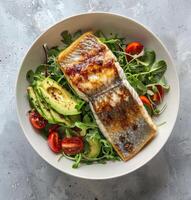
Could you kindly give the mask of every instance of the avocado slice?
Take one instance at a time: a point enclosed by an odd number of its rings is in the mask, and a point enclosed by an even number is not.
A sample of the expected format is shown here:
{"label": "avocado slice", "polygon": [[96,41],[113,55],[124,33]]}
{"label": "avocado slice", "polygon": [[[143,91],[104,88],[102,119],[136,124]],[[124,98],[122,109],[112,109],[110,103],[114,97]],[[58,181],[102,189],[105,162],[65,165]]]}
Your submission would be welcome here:
{"label": "avocado slice", "polygon": [[52,109],[50,109],[50,111],[56,123],[64,123],[64,124],[69,126],[73,124],[72,123],[69,119],[67,119],[63,116],[58,113]]}
{"label": "avocado slice", "polygon": [[30,100],[34,107],[40,115],[44,118],[50,123],[55,123],[55,122],[50,112],[49,111],[44,105],[41,101],[37,94],[32,87],[28,87],[27,90]]}
{"label": "avocado slice", "polygon": [[38,88],[41,92],[41,93],[45,100],[54,110],[63,115],[76,115],[80,113],[76,108],[77,102],[77,101],[74,96],[69,93],[66,89],[62,88],[57,82],[53,80],[48,77],[49,78],[44,79],[39,85]]}
{"label": "avocado slice", "polygon": [[77,115],[72,115],[67,117],[74,123],[78,121],[81,121],[81,115],[79,114]]}
{"label": "avocado slice", "polygon": [[87,141],[89,145],[89,150],[86,156],[89,158],[95,158],[99,156],[101,149],[101,144],[98,138],[94,137],[90,137],[86,139],[88,140]]}
{"label": "avocado slice", "polygon": [[[43,105],[46,109],[47,110],[49,111],[55,123],[64,123],[66,125],[70,125],[73,123],[68,119],[66,119],[66,118],[55,111],[48,105],[44,98],[41,94],[41,91],[36,88],[36,94],[41,101]],[[41,83],[40,82],[38,83],[37,84],[37,85]]]}

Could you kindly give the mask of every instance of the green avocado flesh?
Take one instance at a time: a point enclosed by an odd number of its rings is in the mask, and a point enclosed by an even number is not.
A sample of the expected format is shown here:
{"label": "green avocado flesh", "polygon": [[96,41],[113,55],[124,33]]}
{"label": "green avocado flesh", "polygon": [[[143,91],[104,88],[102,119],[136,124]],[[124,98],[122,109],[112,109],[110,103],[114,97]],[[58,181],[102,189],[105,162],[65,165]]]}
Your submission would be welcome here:
{"label": "green avocado flesh", "polygon": [[86,156],[89,158],[95,158],[99,156],[101,149],[101,145],[100,141],[96,138],[93,138],[89,137],[91,138],[87,139],[89,146],[89,151]]}
{"label": "green avocado flesh", "polygon": [[46,102],[57,112],[63,115],[76,115],[80,113],[80,112],[75,108],[77,104],[77,100],[67,91],[63,88],[55,81],[49,78],[45,78],[39,85],[38,83],[38,88]]}
{"label": "green avocado flesh", "polygon": [[55,123],[55,122],[50,112],[49,111],[41,101],[41,100],[37,94],[32,87],[28,87],[27,89],[30,100],[35,109],[39,112],[38,113],[50,123]]}
{"label": "green avocado flesh", "polygon": [[48,122],[53,124],[58,123],[63,123],[67,125],[69,125],[71,124],[70,120],[65,119],[64,116],[61,115],[49,107],[48,105],[41,95],[39,90],[36,88],[28,87],[28,89],[27,89],[30,100],[35,109],[39,112],[40,115],[48,121]]}

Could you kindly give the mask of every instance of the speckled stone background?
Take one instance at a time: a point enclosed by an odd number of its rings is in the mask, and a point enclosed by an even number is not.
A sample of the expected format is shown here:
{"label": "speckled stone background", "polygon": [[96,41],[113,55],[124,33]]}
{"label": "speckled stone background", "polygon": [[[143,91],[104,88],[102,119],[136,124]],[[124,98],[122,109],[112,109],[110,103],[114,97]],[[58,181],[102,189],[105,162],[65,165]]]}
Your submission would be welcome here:
{"label": "speckled stone background", "polygon": [[[191,194],[191,114],[191,46],[191,0],[104,0],[105,1],[97,0],[0,0],[0,108],[0,200],[97,200],[166,200],[191,200]],[[20,127],[16,113],[15,96],[15,81],[22,58],[34,39],[48,27],[64,17],[83,12],[91,12],[94,11],[102,11],[119,13],[133,18],[141,22],[147,26],[159,36],[172,54],[179,73],[181,92],[181,103],[178,118],[172,134],[166,145],[154,159],[142,168],[131,174],[117,179],[104,181],[93,181],[83,180],[66,175],[53,168],[40,158],[28,143]]]}

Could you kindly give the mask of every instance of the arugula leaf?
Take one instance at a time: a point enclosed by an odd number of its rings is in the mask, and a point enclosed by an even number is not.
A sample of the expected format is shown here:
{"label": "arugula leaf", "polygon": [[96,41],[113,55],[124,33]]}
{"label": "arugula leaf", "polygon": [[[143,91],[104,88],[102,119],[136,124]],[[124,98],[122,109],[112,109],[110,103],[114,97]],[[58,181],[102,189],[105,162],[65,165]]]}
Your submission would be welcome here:
{"label": "arugula leaf", "polygon": [[154,63],[150,70],[150,78],[152,75],[152,79],[149,79],[156,82],[157,82],[162,78],[167,68],[166,62],[164,60],[160,60],[160,61]]}
{"label": "arugula leaf", "polygon": [[47,69],[47,65],[46,64],[42,64],[38,66],[35,71],[35,75],[41,75],[45,76],[45,73]]}
{"label": "arugula leaf", "polygon": [[[102,145],[102,153],[105,155],[109,156],[110,154],[110,156],[113,155],[114,155],[114,151],[112,145],[105,139],[101,139],[100,141]],[[107,158],[108,160],[108,157]]]}
{"label": "arugula leaf", "polygon": [[94,33],[97,37],[100,37],[107,38],[105,34],[102,32],[104,31],[98,30]]}
{"label": "arugula leaf", "polygon": [[136,64],[132,62],[132,63],[129,64],[128,68],[129,72],[135,74],[133,73],[138,73],[142,72],[147,71],[147,66],[141,65],[143,64],[136,63]]}
{"label": "arugula leaf", "polygon": [[90,118],[89,114],[85,114],[83,118],[83,123],[90,123],[91,122],[91,118]]}
{"label": "arugula leaf", "polygon": [[119,42],[120,40],[118,38],[114,39],[110,39],[102,38],[100,36],[99,40],[100,38],[100,41],[106,44],[114,44]]}
{"label": "arugula leaf", "polygon": [[63,39],[61,41],[67,46],[69,46],[72,42],[72,36],[69,32],[69,31],[66,30],[62,32],[61,35]]}
{"label": "arugula leaf", "polygon": [[139,95],[143,95],[147,92],[147,88],[138,78],[131,76],[133,77],[129,77],[128,80],[130,83],[135,89],[138,93]]}
{"label": "arugula leaf", "polygon": [[153,74],[157,74],[162,72],[163,73],[166,71],[167,67],[166,62],[164,60],[160,60],[160,61],[155,62],[151,68],[150,70]]}
{"label": "arugula leaf", "polygon": [[85,136],[87,133],[88,129],[92,129],[97,128],[97,124],[95,123],[85,123],[78,121],[79,122],[75,122],[75,126],[81,129],[80,135],[83,136]]}
{"label": "arugula leaf", "polygon": [[86,138],[91,139],[95,139],[100,140],[101,138],[100,134],[97,128],[95,129],[90,130],[86,136]]}
{"label": "arugula leaf", "polygon": [[27,82],[28,81],[31,85],[34,81],[34,75],[35,73],[31,70],[29,70],[26,75]]}
{"label": "arugula leaf", "polygon": [[164,76],[163,76],[158,82],[146,85],[147,88],[152,88],[152,90],[150,90],[152,93],[149,92],[149,89],[147,90],[147,94],[151,95],[150,96],[154,94],[154,93],[158,93],[158,90],[156,86],[159,85],[166,91],[167,91],[171,88],[170,87],[167,83]]}
{"label": "arugula leaf", "polygon": [[72,40],[74,41],[79,37],[82,35],[82,31],[80,30],[76,31],[73,35]]}
{"label": "arugula leaf", "polygon": [[86,112],[91,110],[89,104],[86,104],[85,108],[84,109]]}
{"label": "arugula leaf", "polygon": [[139,58],[137,58],[140,63],[141,64],[145,66],[152,66],[155,61],[156,57],[155,52],[153,51],[145,50],[144,55]]}
{"label": "arugula leaf", "polygon": [[52,48],[48,50],[48,57],[55,56],[53,57],[57,57],[60,52],[60,49],[56,46],[57,47],[52,47]]}
{"label": "arugula leaf", "polygon": [[72,168],[78,168],[80,164],[82,158],[82,154],[80,153],[78,154],[76,154],[74,158],[75,160],[74,165],[73,163]]}
{"label": "arugula leaf", "polygon": [[80,111],[85,103],[86,102],[80,99],[77,99],[77,105],[74,107],[79,111]]}

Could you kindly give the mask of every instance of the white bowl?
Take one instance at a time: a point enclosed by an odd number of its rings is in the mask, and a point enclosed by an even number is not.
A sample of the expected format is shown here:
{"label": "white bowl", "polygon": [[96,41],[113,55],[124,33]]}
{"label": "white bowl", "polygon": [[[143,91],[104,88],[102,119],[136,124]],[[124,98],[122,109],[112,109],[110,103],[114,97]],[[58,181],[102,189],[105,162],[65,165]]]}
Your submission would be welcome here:
{"label": "white bowl", "polygon": [[[153,158],[160,150],[163,147],[170,135],[176,120],[179,106],[179,83],[177,74],[171,58],[168,51],[159,39],[149,30],[139,23],[126,17],[108,13],[87,13],[67,18],[51,27],[36,40],[30,48],[24,59],[19,72],[16,89],[16,95],[19,120],[25,135],[32,146],[40,156],[50,164],[61,171],[74,176],[89,179],[106,179],[121,176],[129,173],[141,167]],[[166,95],[164,100],[167,104],[167,108],[162,115],[159,116],[156,120],[156,125],[165,122],[167,123],[160,127],[157,137],[150,143],[139,153],[137,155],[127,162],[109,162],[105,164],[84,165],[77,169],[72,169],[72,161],[67,160],[65,158],[58,162],[58,157],[50,151],[46,141],[33,129],[28,119],[28,115],[29,105],[26,94],[26,90],[28,83],[26,80],[26,74],[29,69],[34,69],[45,60],[42,46],[45,42],[50,47],[55,46],[60,44],[61,37],[60,34],[63,30],[70,30],[72,33],[80,29],[84,31],[89,30],[102,30],[108,33],[118,33],[127,38],[131,41],[135,40],[143,43],[145,47],[155,50],[158,59],[163,59],[168,63],[168,68],[165,75],[170,86],[170,92]]]}

